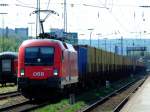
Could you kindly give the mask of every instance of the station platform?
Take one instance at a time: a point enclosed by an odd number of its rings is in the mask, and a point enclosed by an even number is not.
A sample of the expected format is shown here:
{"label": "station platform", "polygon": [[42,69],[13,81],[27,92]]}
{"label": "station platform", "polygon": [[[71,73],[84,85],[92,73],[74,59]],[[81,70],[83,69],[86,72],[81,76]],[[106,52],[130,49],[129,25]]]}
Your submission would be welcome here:
{"label": "station platform", "polygon": [[135,94],[133,94],[129,100],[122,109],[122,110],[119,111],[122,112],[150,112],[150,76],[149,76],[140,88],[137,90]]}

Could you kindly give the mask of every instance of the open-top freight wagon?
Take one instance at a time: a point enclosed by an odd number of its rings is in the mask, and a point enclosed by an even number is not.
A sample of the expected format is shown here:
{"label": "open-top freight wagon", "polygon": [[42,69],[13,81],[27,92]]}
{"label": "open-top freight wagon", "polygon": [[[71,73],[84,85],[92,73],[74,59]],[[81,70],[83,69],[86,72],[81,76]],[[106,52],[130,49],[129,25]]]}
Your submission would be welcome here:
{"label": "open-top freight wagon", "polygon": [[82,85],[91,86],[92,84],[96,85],[101,84],[105,84],[105,82],[106,80],[111,81],[115,81],[119,79],[124,78],[131,76],[131,74],[133,74],[146,71],[145,70],[145,67],[143,63],[137,61],[125,56],[117,55],[117,54],[93,47],[85,45],[79,45],[75,46],[76,51],[77,49],[78,55],[78,67],[79,81],[81,84]]}

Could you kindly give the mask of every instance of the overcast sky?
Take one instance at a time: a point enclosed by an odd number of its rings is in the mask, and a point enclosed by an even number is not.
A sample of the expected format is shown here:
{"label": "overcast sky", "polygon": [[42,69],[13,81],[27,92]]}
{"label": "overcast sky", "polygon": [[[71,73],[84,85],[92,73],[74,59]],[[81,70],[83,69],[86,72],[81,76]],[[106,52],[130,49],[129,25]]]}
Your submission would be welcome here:
{"label": "overcast sky", "polygon": [[[70,0],[66,0],[68,5],[67,4],[68,24],[67,23],[68,28],[67,31],[72,32],[78,32],[80,38],[84,38],[89,39],[89,36],[91,31],[87,29],[93,29],[92,34],[92,38],[96,39],[99,35],[95,35],[99,33],[103,36],[100,38],[119,38],[122,36],[125,38],[149,38],[150,28],[150,8],[141,8],[138,6],[145,5],[150,5],[150,1],[146,0]],[[4,19],[4,25],[14,29],[16,27],[29,27],[29,33],[31,36],[31,27],[28,23],[34,22],[35,24],[36,17],[33,13],[30,17],[30,14],[35,10],[36,4],[36,0],[0,0],[0,4],[5,3],[10,5],[5,7],[1,6],[0,7],[0,13],[9,13],[6,15],[0,15],[0,27],[2,27],[3,17]],[[47,8],[55,11],[59,13],[59,16],[53,15],[49,16],[49,18],[45,21],[44,26],[44,27],[47,32],[51,28],[63,28],[63,0],[50,0],[50,5],[48,7],[48,2],[49,0],[41,0],[41,9],[47,9]],[[32,28],[32,35],[35,35],[35,25],[33,25]],[[32,8],[22,7],[24,6],[34,7]],[[44,14],[41,14],[41,18],[45,16]],[[16,6],[16,4],[20,5],[22,6]]]}

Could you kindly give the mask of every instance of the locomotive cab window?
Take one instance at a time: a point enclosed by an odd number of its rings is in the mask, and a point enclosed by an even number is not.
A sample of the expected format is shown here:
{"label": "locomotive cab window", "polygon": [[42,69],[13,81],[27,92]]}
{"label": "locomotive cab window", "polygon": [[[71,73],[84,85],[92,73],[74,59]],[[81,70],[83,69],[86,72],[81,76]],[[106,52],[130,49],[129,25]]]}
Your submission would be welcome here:
{"label": "locomotive cab window", "polygon": [[40,65],[38,66],[42,65],[46,65],[50,66],[53,65],[54,61],[54,48],[52,47],[29,47],[25,49],[25,64],[28,65]]}

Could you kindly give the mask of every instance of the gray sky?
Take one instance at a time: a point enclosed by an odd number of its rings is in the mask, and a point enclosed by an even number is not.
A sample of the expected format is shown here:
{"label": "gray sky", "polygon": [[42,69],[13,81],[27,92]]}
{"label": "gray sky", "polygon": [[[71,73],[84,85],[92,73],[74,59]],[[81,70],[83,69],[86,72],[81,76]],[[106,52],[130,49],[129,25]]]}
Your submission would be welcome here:
{"label": "gray sky", "polygon": [[[67,0],[67,4],[68,24],[68,31],[73,32],[78,32],[80,38],[84,38],[89,39],[90,31],[87,29],[93,29],[92,34],[92,38],[97,38],[99,37],[95,34],[101,33],[102,37],[100,38],[119,38],[122,36],[125,38],[149,38],[150,28],[150,8],[141,8],[137,6],[144,5],[149,5],[150,1],[146,0],[71,0]],[[36,0],[0,0],[0,3],[7,3],[10,5],[6,7],[4,7],[0,6],[0,13],[5,12],[9,14],[5,15],[0,15],[0,21],[4,16],[4,22],[5,26],[7,26],[11,28],[20,27],[29,27],[29,31],[31,31],[31,27],[32,26],[27,23],[34,22],[35,22],[35,15],[29,15],[36,9],[32,8],[23,7],[24,6],[36,7]],[[50,28],[63,28],[63,0],[50,0],[50,4],[48,8],[53,10],[59,13],[59,16],[53,15],[49,16],[49,17],[44,24],[46,32],[47,30],[48,32]],[[41,0],[41,8],[43,9],[47,9],[48,3],[49,0]],[[33,35],[35,35],[35,25],[33,25],[33,31]],[[0,27],[2,27],[2,22],[1,20],[0,23]],[[41,14],[41,18],[42,17],[46,16],[43,14]],[[21,6],[16,6],[16,4],[18,5],[22,5],[22,7]]]}

